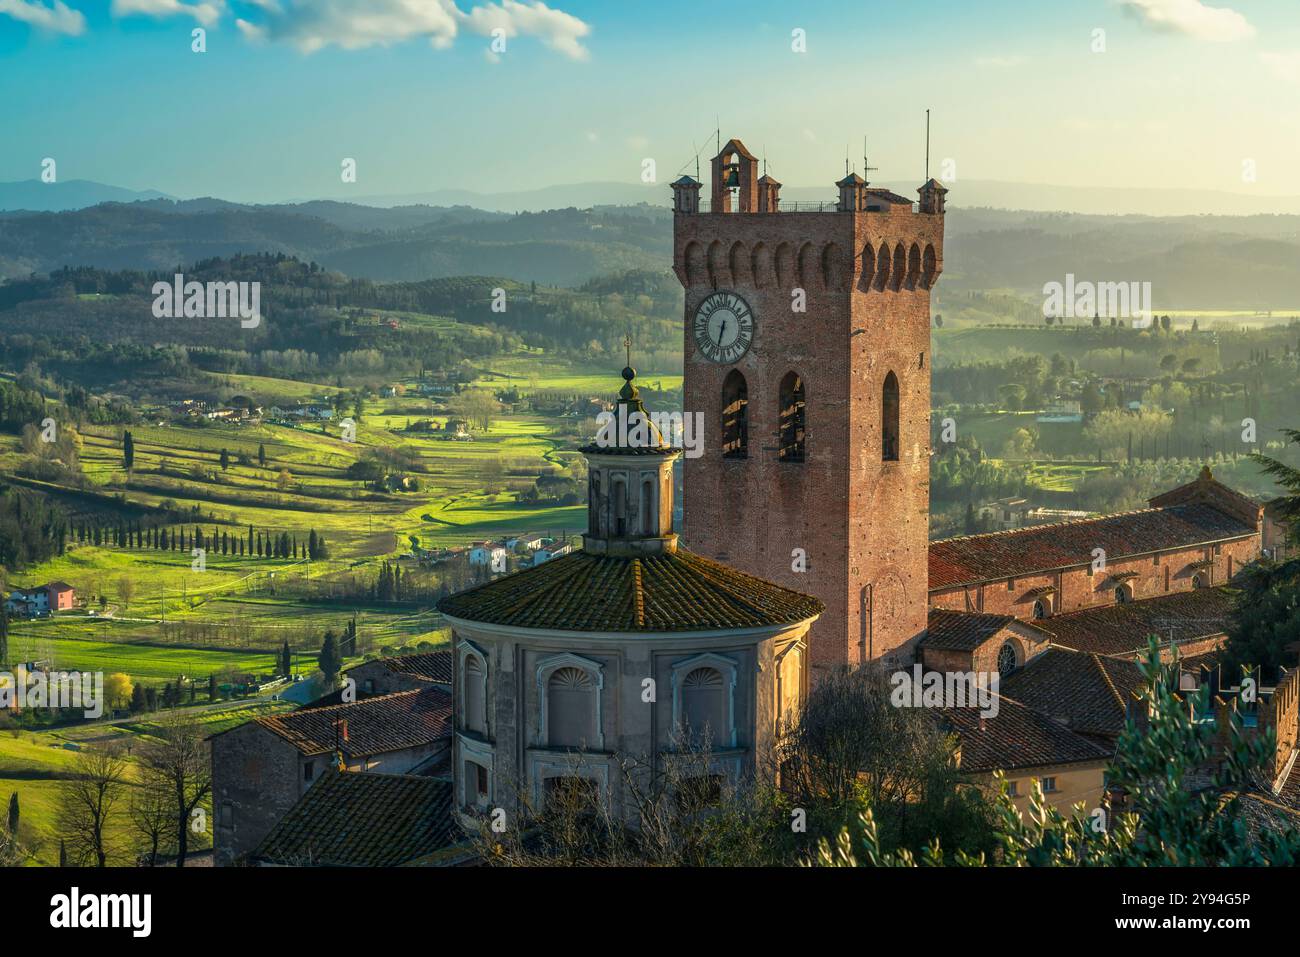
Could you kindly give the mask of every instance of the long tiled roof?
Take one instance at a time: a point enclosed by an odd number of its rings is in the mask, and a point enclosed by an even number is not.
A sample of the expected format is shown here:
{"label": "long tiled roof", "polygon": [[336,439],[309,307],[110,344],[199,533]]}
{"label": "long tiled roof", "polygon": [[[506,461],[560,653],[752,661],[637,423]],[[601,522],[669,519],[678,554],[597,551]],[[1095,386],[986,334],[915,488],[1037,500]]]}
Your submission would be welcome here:
{"label": "long tiled roof", "polygon": [[397,673],[412,675],[442,684],[452,684],[452,654],[449,649],[435,652],[392,657],[380,659],[388,670]]}
{"label": "long tiled roof", "polygon": [[1051,648],[1031,659],[1026,666],[1002,680],[1000,690],[1002,695],[1054,718],[1064,719],[1070,729],[1080,733],[1115,739],[1123,730],[1128,714],[1128,705],[1145,684],[1135,662],[1057,648]]}
{"label": "long tiled roof", "polygon": [[1094,548],[1104,549],[1108,560],[1255,534],[1258,529],[1207,504],[1191,503],[1121,513],[1095,518],[936,541],[929,545],[929,587],[931,591],[1047,570],[1087,564],[1092,561]]}
{"label": "long tiled roof", "polygon": [[[1017,618],[1012,615],[998,615],[933,608],[928,611],[927,632],[920,644],[925,648],[972,651],[1007,626],[1017,622]],[[1026,622],[1019,622],[1021,626],[1040,631],[1037,627]],[[1049,639],[1051,635],[1044,633],[1042,638]]]}
{"label": "long tiled roof", "polygon": [[1109,752],[1098,744],[1069,729],[1045,715],[1015,701],[1001,696],[997,716],[982,719],[977,708],[945,708],[942,713],[943,721],[959,736],[961,743],[960,770],[979,773],[1100,760],[1109,757]]}
{"label": "long tiled roof", "polygon": [[578,551],[443,599],[437,607],[451,617],[520,628],[622,632],[671,632],[736,629],[795,624],[817,616],[825,609],[821,600],[762,580],[679,548],[671,553],[636,558],[601,555]]}
{"label": "long tiled roof", "polygon": [[[339,747],[346,756],[364,756],[397,751],[429,744],[450,736],[452,696],[434,686],[423,689],[376,696],[352,703],[322,707],[259,718],[257,722],[308,755],[330,752]],[[343,741],[337,724],[345,719],[347,724],[347,740]]]}
{"label": "long tiled roof", "polygon": [[1178,642],[1221,634],[1227,630],[1233,598],[1222,588],[1202,588],[1136,601],[1121,603],[1059,615],[1038,622],[1039,626],[1054,635],[1054,643],[1076,650],[1106,655],[1124,654],[1146,649],[1149,635],[1156,634],[1162,643]]}
{"label": "long tiled roof", "polygon": [[352,866],[375,867],[398,866],[452,844],[457,834],[451,814],[453,785],[447,781],[424,777],[366,772],[331,772],[320,779],[285,815],[251,855],[253,861],[299,866]]}

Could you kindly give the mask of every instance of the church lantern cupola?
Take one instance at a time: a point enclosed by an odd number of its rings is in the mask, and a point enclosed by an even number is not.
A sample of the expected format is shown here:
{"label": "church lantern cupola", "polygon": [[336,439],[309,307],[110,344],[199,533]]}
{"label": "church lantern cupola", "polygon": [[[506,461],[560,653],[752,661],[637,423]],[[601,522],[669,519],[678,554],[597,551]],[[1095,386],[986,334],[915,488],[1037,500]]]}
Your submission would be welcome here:
{"label": "church lantern cupola", "polygon": [[682,450],[671,446],[643,406],[634,382],[635,370],[628,366],[621,371],[625,381],[613,412],[604,414],[595,442],[580,449],[587,461],[589,474],[588,529],[584,537],[584,550],[592,554],[638,556],[673,553],[677,547],[677,537],[673,530],[673,465]]}

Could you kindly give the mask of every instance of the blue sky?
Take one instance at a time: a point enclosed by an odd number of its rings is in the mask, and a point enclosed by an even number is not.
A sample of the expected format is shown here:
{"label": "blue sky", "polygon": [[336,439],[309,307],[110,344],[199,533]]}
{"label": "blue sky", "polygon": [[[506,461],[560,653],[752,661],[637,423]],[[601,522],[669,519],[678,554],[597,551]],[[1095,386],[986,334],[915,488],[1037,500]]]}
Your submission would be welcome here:
{"label": "blue sky", "polygon": [[[877,180],[921,179],[926,107],[933,109],[933,162],[951,158],[960,177],[1071,185],[1181,187],[1293,195],[1300,144],[1300,9],[1290,0],[1058,0],[992,0],[926,3],[732,2],[553,0],[552,5],[512,0],[196,0],[0,0],[0,181],[36,178],[43,157],[56,158],[59,177],[250,201],[416,192],[442,188],[500,191],[593,180],[639,180],[643,158],[655,159],[661,184],[690,164],[695,146],[708,156],[715,123],[769,158],[771,172],[788,185],[821,185],[842,175],[845,146],[857,157],[866,132]],[[338,173],[344,156],[358,160],[358,182],[345,186]],[[191,29],[207,28],[207,53],[191,53]],[[506,50],[491,54],[491,28],[505,30]],[[795,29],[806,31],[806,53],[791,50]],[[1095,29],[1105,30],[1105,52],[1092,52]],[[1246,160],[1254,161],[1255,182],[1241,177]]]}

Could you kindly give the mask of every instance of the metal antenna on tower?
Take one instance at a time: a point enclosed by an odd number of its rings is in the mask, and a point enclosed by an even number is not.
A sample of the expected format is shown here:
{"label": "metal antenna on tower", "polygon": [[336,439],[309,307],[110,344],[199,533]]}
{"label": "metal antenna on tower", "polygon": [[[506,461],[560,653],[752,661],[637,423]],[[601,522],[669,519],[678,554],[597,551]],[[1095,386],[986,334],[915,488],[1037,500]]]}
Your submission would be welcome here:
{"label": "metal antenna on tower", "polygon": [[869,180],[869,175],[871,171],[877,171],[878,168],[869,166],[867,155],[867,139],[865,134],[863,138],[864,179],[864,185],[869,185],[869,183],[865,181]]}
{"label": "metal antenna on tower", "polygon": [[929,171],[930,141],[930,109],[926,109],[926,139],[925,162],[925,181],[928,182],[930,178]]}

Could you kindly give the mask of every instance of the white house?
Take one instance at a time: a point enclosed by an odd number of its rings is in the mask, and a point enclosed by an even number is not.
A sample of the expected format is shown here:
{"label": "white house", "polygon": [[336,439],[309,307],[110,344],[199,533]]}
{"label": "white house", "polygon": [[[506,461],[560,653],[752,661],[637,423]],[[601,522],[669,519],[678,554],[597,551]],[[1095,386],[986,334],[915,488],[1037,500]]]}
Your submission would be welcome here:
{"label": "white house", "polygon": [[469,554],[469,564],[474,565],[490,565],[494,568],[504,570],[508,552],[505,546],[492,543],[479,543],[471,548]]}
{"label": "white house", "polygon": [[564,544],[557,544],[538,549],[533,555],[533,565],[539,565],[549,560],[566,555],[573,551],[572,545],[566,543]]}

